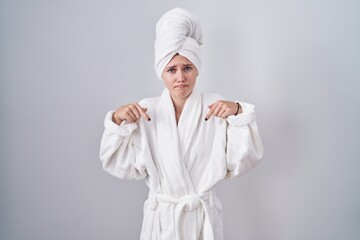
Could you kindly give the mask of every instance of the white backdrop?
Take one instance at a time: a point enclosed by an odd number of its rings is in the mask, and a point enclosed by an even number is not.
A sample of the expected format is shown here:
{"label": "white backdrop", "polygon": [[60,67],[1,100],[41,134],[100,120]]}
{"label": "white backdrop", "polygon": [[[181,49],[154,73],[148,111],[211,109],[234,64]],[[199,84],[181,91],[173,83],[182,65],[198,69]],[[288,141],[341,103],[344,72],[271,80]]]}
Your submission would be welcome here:
{"label": "white backdrop", "polygon": [[221,182],[216,188],[223,205],[225,238],[229,240],[356,240],[360,239],[360,165],[359,161],[360,115],[360,2],[355,0],[321,0],[195,1],[145,1],[85,0],[51,1],[1,0],[0,5],[0,100],[1,112],[0,133],[0,236],[0,240],[138,239],[142,218],[142,205],[148,193],[144,181],[121,181],[105,173],[102,169],[98,155],[104,117],[107,111],[125,103],[160,94],[163,88],[162,82],[156,78],[153,68],[153,44],[155,36],[155,23],[165,11],[178,6],[189,10],[199,17],[204,30],[203,71],[197,83],[200,91],[221,93],[230,100],[241,100],[255,104],[257,108],[258,124],[265,148],[263,162],[256,168],[239,179]]}

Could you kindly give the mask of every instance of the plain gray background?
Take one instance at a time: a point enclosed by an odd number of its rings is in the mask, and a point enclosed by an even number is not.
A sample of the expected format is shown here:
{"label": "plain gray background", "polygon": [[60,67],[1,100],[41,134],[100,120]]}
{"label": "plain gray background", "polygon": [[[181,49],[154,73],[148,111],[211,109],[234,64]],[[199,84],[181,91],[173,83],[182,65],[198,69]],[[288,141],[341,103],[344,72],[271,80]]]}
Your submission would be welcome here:
{"label": "plain gray background", "polygon": [[246,101],[257,106],[257,121],[265,148],[264,158],[259,166],[239,179],[221,182],[216,188],[223,205],[225,239],[230,240],[360,240],[360,165],[359,161],[360,83],[360,0],[242,1],[159,1],[82,0],[54,1],[0,0],[0,66],[1,88],[0,233],[0,240],[138,239],[142,221],[142,207],[148,193],[144,181],[121,181],[107,174],[102,169],[98,155],[105,114],[120,105],[160,94],[163,88],[162,82],[156,78],[153,66],[153,45],[155,37],[155,23],[165,11],[178,6],[189,10],[199,17],[203,27],[204,36],[202,73],[198,80],[198,87],[201,91],[220,93],[228,99]]}

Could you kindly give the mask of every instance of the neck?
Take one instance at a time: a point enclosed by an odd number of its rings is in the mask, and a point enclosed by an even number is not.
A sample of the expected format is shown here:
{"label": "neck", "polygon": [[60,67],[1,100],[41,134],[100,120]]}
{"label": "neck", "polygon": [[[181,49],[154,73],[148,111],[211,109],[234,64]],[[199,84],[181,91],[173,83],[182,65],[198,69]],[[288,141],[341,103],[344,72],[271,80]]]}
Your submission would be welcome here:
{"label": "neck", "polygon": [[176,119],[177,124],[179,119],[185,104],[187,99],[188,99],[188,97],[184,98],[178,98],[171,96],[175,111]]}
{"label": "neck", "polygon": [[185,103],[187,99],[182,99],[172,98],[173,106],[174,104],[175,111],[181,113],[184,107]]}

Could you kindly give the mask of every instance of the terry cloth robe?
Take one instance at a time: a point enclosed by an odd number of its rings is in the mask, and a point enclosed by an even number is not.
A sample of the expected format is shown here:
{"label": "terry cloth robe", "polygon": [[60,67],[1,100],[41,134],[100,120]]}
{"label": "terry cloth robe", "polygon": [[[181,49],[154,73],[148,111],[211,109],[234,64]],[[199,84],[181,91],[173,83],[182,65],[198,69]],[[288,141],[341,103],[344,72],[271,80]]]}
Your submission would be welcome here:
{"label": "terry cloth robe", "polygon": [[211,117],[208,121],[204,120],[208,110],[208,105],[223,98],[216,94],[200,94],[197,90],[193,90],[186,103],[177,125],[175,115],[175,110],[169,93],[166,88],[160,97],[143,99],[139,104],[148,109],[147,113],[151,118],[151,122],[141,119],[135,123],[129,123],[125,121],[119,126],[112,122],[112,110],[107,115],[105,121],[105,128],[101,142],[100,157],[105,171],[121,179],[145,179],[149,189],[149,196],[144,205],[144,213],[140,240],[223,240],[222,207],[212,187],[219,181],[239,176],[257,165],[263,154],[263,148],[255,120],[254,106],[248,103],[240,102],[243,112],[237,116],[229,116],[226,120],[216,117]]}

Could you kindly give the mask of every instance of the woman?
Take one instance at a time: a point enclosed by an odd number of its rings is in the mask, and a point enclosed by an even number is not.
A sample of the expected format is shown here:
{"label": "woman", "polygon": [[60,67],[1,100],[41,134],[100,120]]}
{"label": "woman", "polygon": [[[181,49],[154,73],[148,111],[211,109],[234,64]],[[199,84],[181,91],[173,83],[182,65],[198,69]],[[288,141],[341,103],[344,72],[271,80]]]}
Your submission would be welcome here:
{"label": "woman", "polygon": [[195,89],[196,79],[200,70],[200,46],[202,42],[201,28],[197,19],[188,12],[178,7],[162,15],[156,26],[155,59],[155,69],[159,78],[163,80],[166,87],[161,96],[142,100],[138,103],[128,104],[108,113],[105,120],[105,129],[101,144],[100,156],[104,170],[121,179],[145,179],[149,189],[149,196],[144,205],[144,218],[140,239],[195,240],[199,239],[212,240],[223,240],[222,215],[222,207],[212,187],[219,181],[239,176],[258,164],[263,154],[263,148],[255,120],[254,106],[249,103],[226,101],[218,94],[202,94]]}

